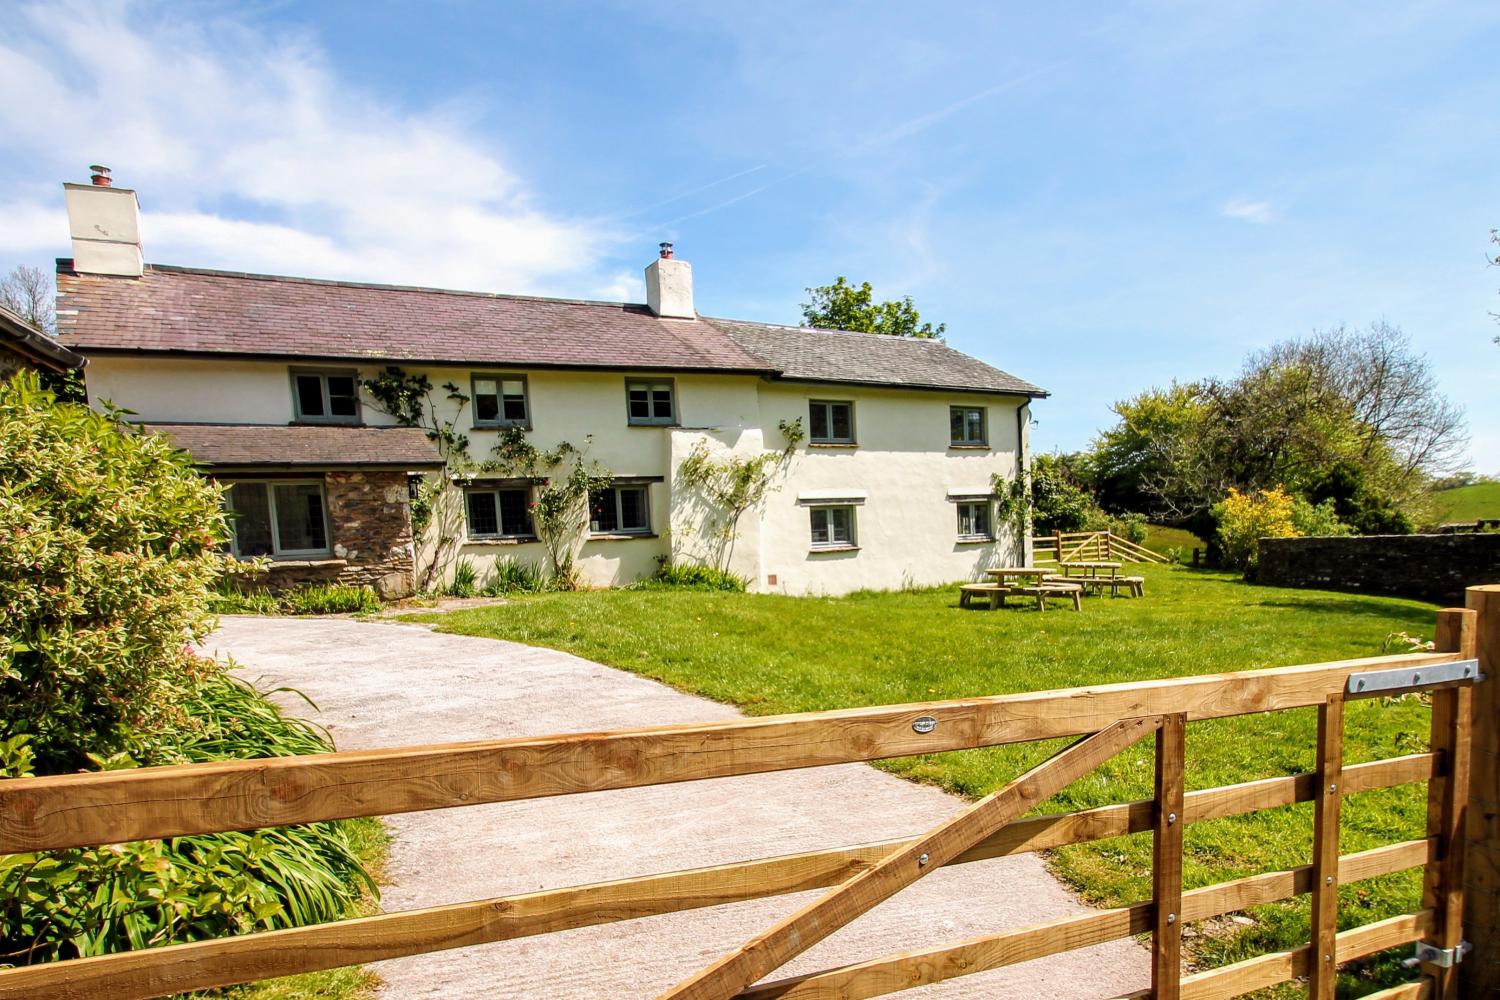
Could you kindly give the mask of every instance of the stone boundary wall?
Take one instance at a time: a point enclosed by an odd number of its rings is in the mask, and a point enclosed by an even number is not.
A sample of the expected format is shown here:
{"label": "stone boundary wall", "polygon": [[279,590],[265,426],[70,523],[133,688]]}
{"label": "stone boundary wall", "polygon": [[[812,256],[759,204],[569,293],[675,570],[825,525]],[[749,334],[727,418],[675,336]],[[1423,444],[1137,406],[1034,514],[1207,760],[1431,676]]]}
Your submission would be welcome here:
{"label": "stone boundary wall", "polygon": [[1463,606],[1465,588],[1472,585],[1500,583],[1500,533],[1278,538],[1260,539],[1257,581],[1268,585],[1362,592],[1416,598],[1450,606]]}

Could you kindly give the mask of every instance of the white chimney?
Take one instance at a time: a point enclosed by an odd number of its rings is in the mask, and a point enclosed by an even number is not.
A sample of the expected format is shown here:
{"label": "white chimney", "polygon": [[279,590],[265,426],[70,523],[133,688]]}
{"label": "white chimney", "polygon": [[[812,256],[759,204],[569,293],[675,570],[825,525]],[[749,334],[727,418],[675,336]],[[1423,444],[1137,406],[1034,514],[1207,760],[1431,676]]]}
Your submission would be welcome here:
{"label": "white chimney", "polygon": [[91,184],[64,183],[65,193],[76,272],[137,277],[143,274],[143,258],[139,227],[139,204],[134,190],[113,188],[108,167],[96,165],[90,167]]}
{"label": "white chimney", "polygon": [[647,300],[648,307],[659,317],[668,318],[695,319],[696,313],[694,308],[691,265],[687,261],[674,259],[672,243],[660,243],[660,256],[645,269]]}

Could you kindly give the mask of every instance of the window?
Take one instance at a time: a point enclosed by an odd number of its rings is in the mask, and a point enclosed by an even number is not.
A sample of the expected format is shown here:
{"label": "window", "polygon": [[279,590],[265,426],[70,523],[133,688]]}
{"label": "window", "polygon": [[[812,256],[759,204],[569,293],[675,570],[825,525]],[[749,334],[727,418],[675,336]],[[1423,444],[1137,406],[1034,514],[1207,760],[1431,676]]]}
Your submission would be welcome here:
{"label": "window", "polygon": [[621,485],[590,493],[590,531],[594,534],[647,534],[651,532],[648,497],[648,487],[643,485]]}
{"label": "window", "polygon": [[992,517],[992,504],[986,501],[962,501],[957,504],[958,533],[960,540],[993,540]]}
{"label": "window", "polygon": [[818,549],[847,548],[855,545],[854,524],[854,506],[821,506],[810,508],[811,526],[811,548]]}
{"label": "window", "polygon": [[671,425],[677,422],[676,416],[673,383],[669,380],[655,381],[627,381],[628,423],[634,425]]}
{"label": "window", "polygon": [[950,441],[953,446],[987,446],[987,433],[986,410],[981,407],[950,407]]}
{"label": "window", "polygon": [[472,378],[474,417],[474,426],[530,428],[527,378],[520,375],[477,375]]}
{"label": "window", "polygon": [[231,484],[225,495],[225,507],[230,516],[231,534],[231,550],[237,557],[327,555],[329,551],[326,502],[322,482],[260,482],[241,481]]}
{"label": "window", "polygon": [[502,488],[473,488],[466,490],[467,533],[470,538],[533,538],[535,534],[530,511],[531,491],[523,486]]}
{"label": "window", "polygon": [[854,444],[853,403],[846,401],[830,401],[812,400],[810,404],[809,422],[810,442],[817,443]]}
{"label": "window", "polygon": [[359,423],[359,413],[357,373],[350,371],[294,371],[292,375],[295,418],[300,421],[334,423]]}

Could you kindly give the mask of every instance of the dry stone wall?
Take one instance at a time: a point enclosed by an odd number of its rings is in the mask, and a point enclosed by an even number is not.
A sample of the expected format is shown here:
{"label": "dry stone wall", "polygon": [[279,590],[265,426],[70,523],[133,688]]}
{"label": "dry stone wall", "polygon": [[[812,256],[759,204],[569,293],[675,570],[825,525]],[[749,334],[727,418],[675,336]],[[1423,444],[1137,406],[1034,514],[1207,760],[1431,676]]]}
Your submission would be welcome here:
{"label": "dry stone wall", "polygon": [[1258,582],[1269,585],[1363,592],[1416,598],[1453,606],[1463,605],[1465,587],[1500,582],[1500,533],[1472,534],[1381,536],[1262,538],[1259,544]]}

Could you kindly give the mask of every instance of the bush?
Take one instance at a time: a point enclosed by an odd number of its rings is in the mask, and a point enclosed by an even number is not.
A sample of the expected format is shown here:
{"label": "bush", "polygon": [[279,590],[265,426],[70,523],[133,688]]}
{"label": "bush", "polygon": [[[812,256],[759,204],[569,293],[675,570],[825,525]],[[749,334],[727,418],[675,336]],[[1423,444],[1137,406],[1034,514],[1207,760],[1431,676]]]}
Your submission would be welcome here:
{"label": "bush", "polygon": [[[331,822],[266,830],[205,835],[0,857],[0,963],[28,964],[340,919],[354,910],[362,892],[376,893],[375,885],[359,861],[353,840],[354,822]],[[285,716],[264,695],[205,660],[198,681],[172,690],[183,703],[187,724],[158,746],[147,763],[176,763],[324,752],[333,748],[326,735],[311,724]],[[25,736],[0,745],[0,761],[11,776],[30,773]]]}
{"label": "bush", "polygon": [[632,585],[632,589],[685,589],[690,590],[743,592],[747,589],[748,581],[734,574],[710,566],[694,565],[677,565],[664,561],[650,579]]}
{"label": "bush", "polygon": [[38,774],[68,772],[88,765],[90,756],[137,750],[146,734],[167,730],[182,714],[164,692],[197,669],[183,643],[206,635],[212,624],[208,591],[220,573],[219,549],[226,536],[218,489],[198,475],[188,457],[159,436],[135,433],[115,418],[75,403],[60,402],[29,373],[0,382],[0,711],[0,739],[26,734]]}
{"label": "bush", "polygon": [[547,589],[546,581],[540,569],[532,564],[512,559],[505,559],[496,561],[486,578],[480,592],[485,596],[495,597],[518,592],[540,592]]}
{"label": "bush", "polygon": [[1227,497],[1211,509],[1218,525],[1216,535],[1224,563],[1232,568],[1253,569],[1258,561],[1258,540],[1263,537],[1294,537],[1300,534],[1294,520],[1295,499],[1280,487],[1246,494],[1231,488]]}
{"label": "bush", "polygon": [[381,602],[372,588],[366,585],[356,586],[341,584],[315,584],[286,589],[279,596],[281,606],[290,614],[316,615],[327,614],[369,613],[381,610]]}
{"label": "bush", "polygon": [[1328,499],[1316,506],[1301,498],[1297,498],[1293,503],[1292,519],[1298,535],[1309,536],[1338,536],[1351,534],[1353,530],[1351,526],[1344,523],[1340,520],[1334,500]]}

